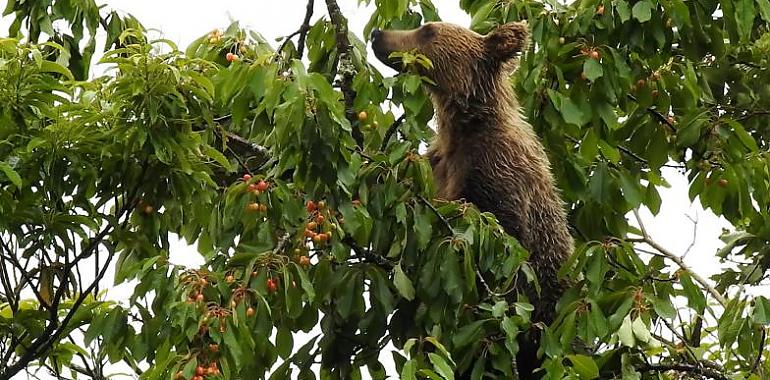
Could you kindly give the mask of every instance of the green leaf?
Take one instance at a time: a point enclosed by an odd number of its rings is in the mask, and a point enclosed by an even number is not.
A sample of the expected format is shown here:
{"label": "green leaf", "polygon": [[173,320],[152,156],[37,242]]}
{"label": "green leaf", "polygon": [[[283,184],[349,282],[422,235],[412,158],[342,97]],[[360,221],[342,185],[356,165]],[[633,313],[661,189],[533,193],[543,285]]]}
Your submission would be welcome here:
{"label": "green leaf", "polygon": [[622,322],[620,327],[617,332],[620,342],[624,345],[628,347],[634,347],[636,344],[634,337],[633,329],[631,320],[629,315],[626,315]]}
{"label": "green leaf", "polygon": [[548,91],[550,98],[557,110],[559,110],[565,122],[578,126],[582,126],[590,120],[590,115],[588,114],[574,103],[570,98],[558,92],[549,89]]}
{"label": "green leaf", "polygon": [[588,79],[592,82],[603,75],[603,69],[601,64],[598,60],[590,58],[586,58],[583,65],[583,71]]}
{"label": "green leaf", "polygon": [[606,163],[600,162],[597,166],[589,182],[589,189],[591,197],[598,203],[603,204],[609,204],[610,200],[610,194],[609,190],[611,177]]}
{"label": "green leaf", "polygon": [[456,348],[460,348],[464,347],[482,337],[484,336],[482,327],[487,320],[477,320],[458,329],[455,334],[452,338],[452,341]]}
{"label": "green leaf", "polygon": [[757,4],[759,8],[759,12],[761,16],[766,22],[770,22],[770,1],[768,0],[756,0]]}
{"label": "green leaf", "polygon": [[656,297],[652,299],[653,307],[656,313],[663,318],[672,319],[676,317],[676,310],[671,302],[670,298],[667,295],[666,298]]}
{"label": "green leaf", "polygon": [[431,214],[427,210],[427,209],[417,204],[414,208],[414,230],[416,234],[418,249],[425,249],[429,244],[431,236],[433,230],[431,222]]}
{"label": "green leaf", "polygon": [[757,323],[766,325],[770,325],[770,300],[763,296],[759,296],[754,299],[754,305],[752,315],[753,320]]}
{"label": "green leaf", "polygon": [[503,317],[508,307],[508,303],[504,300],[499,300],[501,301],[496,302],[492,309],[492,313],[493,317],[498,318]]}
{"label": "green leaf", "polygon": [[290,329],[284,328],[278,328],[276,336],[276,348],[278,353],[281,358],[286,359],[291,355],[293,347],[293,335]]}
{"label": "green leaf", "polygon": [[637,317],[632,323],[632,329],[635,337],[640,341],[646,343],[650,342],[651,338],[650,332],[648,328],[644,322],[641,317]]}
{"label": "green leaf", "polygon": [[596,379],[599,375],[599,369],[597,365],[592,358],[584,355],[568,355],[567,358],[571,361],[573,365],[573,369],[579,374],[581,378],[586,379]]}
{"label": "green leaf", "polygon": [[417,371],[417,364],[412,358],[405,363],[401,372],[401,380],[415,380],[417,379],[416,375]]}
{"label": "green leaf", "polygon": [[598,142],[600,151],[604,157],[614,164],[619,164],[621,159],[620,153],[618,149],[610,145],[604,140],[599,140]]}
{"label": "green leaf", "polygon": [[704,312],[706,305],[706,300],[700,287],[697,286],[693,283],[692,278],[689,273],[683,273],[680,277],[680,282],[686,295],[688,300],[688,304],[696,310],[700,315]]}
{"label": "green leaf", "polygon": [[450,380],[454,380],[454,373],[451,367],[447,363],[444,358],[432,352],[428,353],[429,361],[433,364],[435,371],[445,379]]}
{"label": "green leaf", "polygon": [[0,169],[5,175],[17,188],[21,189],[22,185],[22,180],[18,173],[11,168],[11,166],[4,162],[0,161]]}
{"label": "green leaf", "polygon": [[619,170],[619,182],[625,199],[632,207],[636,207],[640,205],[643,200],[643,197],[641,187],[637,179],[633,178],[627,171],[623,170]]}
{"label": "green leaf", "polygon": [[737,25],[737,29],[741,42],[747,42],[749,39],[754,28],[754,20],[756,15],[756,11],[754,7],[754,0],[733,0],[735,5],[735,18]]}
{"label": "green leaf", "polygon": [[205,155],[214,160],[220,165],[227,171],[231,171],[233,170],[232,166],[229,161],[222,153],[208,145],[203,146],[203,151]]}
{"label": "green leaf", "polygon": [[651,19],[651,11],[653,7],[648,0],[643,0],[638,2],[633,6],[632,11],[633,17],[637,19],[641,23],[645,23]]}
{"label": "green leaf", "polygon": [[40,72],[51,72],[60,74],[64,76],[69,80],[74,80],[74,77],[70,70],[54,62],[45,60],[40,62]]}
{"label": "green leaf", "polygon": [[730,300],[726,306],[722,315],[719,319],[717,325],[717,329],[719,341],[721,347],[730,347],[737,339],[745,321],[746,321],[742,316],[744,303],[737,297]]}
{"label": "green leaf", "polygon": [[236,366],[240,366],[241,360],[243,356],[243,351],[239,341],[236,337],[234,333],[234,327],[230,324],[226,329],[224,336],[224,341],[227,346],[227,350],[231,351],[232,355],[231,355],[235,362]]}
{"label": "green leaf", "polygon": [[397,290],[401,296],[410,301],[414,299],[415,293],[414,287],[410,279],[406,275],[403,271],[399,262],[394,269],[394,284]]}
{"label": "green leaf", "polygon": [[624,23],[630,19],[631,15],[631,11],[629,7],[628,2],[625,0],[619,0],[616,5],[615,8],[619,16],[622,23]]}
{"label": "green leaf", "polygon": [[489,17],[488,17],[491,12],[497,4],[496,2],[489,2],[485,4],[473,14],[470,25],[470,29],[476,30],[482,22],[487,21]]}

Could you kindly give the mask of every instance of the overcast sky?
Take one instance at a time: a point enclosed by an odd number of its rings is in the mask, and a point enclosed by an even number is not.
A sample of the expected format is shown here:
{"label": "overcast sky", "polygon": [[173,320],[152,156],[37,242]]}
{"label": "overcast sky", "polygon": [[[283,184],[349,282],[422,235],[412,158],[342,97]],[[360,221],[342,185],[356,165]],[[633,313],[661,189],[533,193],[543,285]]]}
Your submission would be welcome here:
{"label": "overcast sky", "polygon": [[[166,38],[176,42],[182,51],[193,40],[216,28],[224,28],[232,21],[239,21],[242,26],[259,31],[268,41],[294,32],[300,25],[304,16],[306,4],[305,0],[237,0],[202,1],[198,0],[113,0],[100,2],[110,8],[133,14],[148,28],[155,29]],[[656,241],[673,252],[682,254],[692,242],[693,224],[687,216],[697,218],[697,241],[684,260],[705,277],[720,270],[714,255],[721,244],[718,238],[723,227],[731,227],[725,221],[702,209],[697,203],[691,204],[687,196],[687,179],[673,170],[665,170],[666,177],[673,186],[669,189],[661,189],[663,205],[658,216],[654,217],[646,210],[642,212],[648,231]],[[343,13],[350,19],[350,29],[360,36],[371,12],[371,8],[358,8],[356,0],[338,0]],[[471,19],[458,8],[458,1],[434,0],[443,20],[467,26]],[[174,262],[190,265],[198,265],[202,263],[194,248],[176,243],[171,257]],[[110,298],[125,301],[132,290],[130,286],[115,287],[109,294]],[[324,0],[315,0],[315,19],[326,14]],[[9,19],[0,20],[0,35],[6,35]],[[386,75],[395,74],[392,70],[379,66]],[[382,358],[389,358],[391,354],[387,353]]]}

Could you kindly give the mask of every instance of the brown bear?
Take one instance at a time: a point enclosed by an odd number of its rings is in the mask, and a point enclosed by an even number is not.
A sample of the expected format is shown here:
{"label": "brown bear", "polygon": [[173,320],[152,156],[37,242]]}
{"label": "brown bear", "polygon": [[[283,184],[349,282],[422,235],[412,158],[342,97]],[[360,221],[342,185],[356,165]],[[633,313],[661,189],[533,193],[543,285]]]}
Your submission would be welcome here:
{"label": "brown bear", "polygon": [[[523,119],[510,79],[518,54],[527,47],[528,33],[526,23],[509,23],[501,25],[487,35],[481,35],[463,27],[443,22],[431,22],[409,31],[373,30],[371,37],[373,50],[379,60],[397,70],[403,70],[399,61],[389,57],[395,51],[417,51],[433,61],[433,69],[420,69],[434,84],[426,85],[436,112],[437,135],[428,152],[440,197],[449,200],[463,199],[474,204],[481,210],[493,213],[506,231],[517,239],[530,253],[530,259],[542,289],[540,297],[529,286],[521,285],[535,307],[533,322],[552,323],[556,303],[569,284],[557,279],[557,271],[572,252],[573,244],[563,203],[555,185],[548,158],[532,127]],[[521,345],[517,365],[521,379],[536,378],[531,372],[541,364],[536,358],[538,334],[534,331],[529,337],[520,339]]]}

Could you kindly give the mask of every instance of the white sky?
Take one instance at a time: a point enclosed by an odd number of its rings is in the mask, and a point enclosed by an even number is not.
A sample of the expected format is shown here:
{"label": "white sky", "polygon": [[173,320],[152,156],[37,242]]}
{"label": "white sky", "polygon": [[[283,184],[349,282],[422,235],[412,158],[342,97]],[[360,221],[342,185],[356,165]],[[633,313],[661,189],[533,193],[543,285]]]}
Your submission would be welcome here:
{"label": "white sky", "polygon": [[[294,32],[300,25],[305,14],[306,0],[269,1],[265,0],[238,1],[232,0],[209,1],[191,0],[112,0],[100,2],[109,8],[131,13],[148,28],[159,30],[163,37],[175,41],[182,50],[193,40],[216,28],[224,28],[233,20],[239,21],[241,26],[259,31],[268,41]],[[661,190],[663,205],[658,216],[654,217],[646,210],[642,212],[648,231],[656,241],[673,252],[681,255],[692,242],[693,224],[686,216],[697,217],[697,241],[684,260],[705,278],[720,270],[714,254],[721,244],[718,238],[723,228],[730,228],[729,223],[702,209],[698,203],[691,204],[687,196],[687,179],[673,170],[665,170],[666,177],[673,187]],[[358,8],[356,0],[340,0],[339,4],[343,12],[350,20],[349,28],[360,37],[371,12],[371,8]],[[458,1],[434,0],[443,20],[467,26],[471,19],[459,9]],[[177,263],[196,266],[202,263],[194,248],[178,242],[173,248],[172,261]],[[125,301],[132,290],[131,285],[112,288],[108,297],[117,300]],[[315,0],[314,20],[326,13],[325,0]],[[0,19],[0,36],[6,34],[10,19]],[[380,64],[381,71],[387,75],[394,73]],[[386,351],[383,359],[390,358],[390,354]],[[112,280],[109,272],[106,278]],[[15,377],[23,379],[25,375]]]}

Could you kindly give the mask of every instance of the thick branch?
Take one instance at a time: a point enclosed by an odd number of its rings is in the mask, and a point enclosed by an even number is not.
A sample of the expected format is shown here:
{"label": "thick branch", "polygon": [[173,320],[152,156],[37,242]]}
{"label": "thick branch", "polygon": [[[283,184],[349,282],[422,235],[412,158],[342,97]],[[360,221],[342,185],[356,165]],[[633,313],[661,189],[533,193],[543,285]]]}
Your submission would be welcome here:
{"label": "thick branch", "polygon": [[[332,24],[334,25],[336,38],[337,54],[334,65],[338,67],[337,71],[341,78],[340,87],[344,98],[346,118],[353,124],[357,123],[356,113],[353,108],[356,95],[355,91],[352,87],[353,79],[356,73],[356,69],[353,63],[352,56],[351,45],[348,36],[347,20],[343,15],[336,1],[334,0],[326,0],[327,7]],[[363,136],[361,132],[358,128],[353,128],[352,135],[359,147],[363,147]]]}
{"label": "thick branch", "polygon": [[251,142],[238,135],[229,132],[225,132],[224,138],[227,144],[227,146],[234,154],[249,157],[258,157],[262,159],[266,159],[270,157],[270,151],[265,147]]}
{"label": "thick branch", "polygon": [[312,16],[314,7],[314,0],[308,0],[305,17],[299,31],[298,47],[297,45],[299,59],[302,59],[304,52],[306,36],[310,28],[310,20]]}
{"label": "thick branch", "polygon": [[[223,142],[226,148],[238,162],[246,172],[250,172],[249,168],[241,157],[248,157],[246,158],[257,157],[263,163],[270,158],[270,152],[268,148],[251,142],[244,138],[234,133],[228,131],[216,125],[210,128],[212,128],[217,138]],[[221,123],[229,121],[233,115],[226,115],[212,120],[216,123]]]}
{"label": "thick branch", "polygon": [[644,364],[636,368],[643,372],[662,372],[674,370],[675,371],[692,373],[718,380],[729,380],[729,378],[721,373],[713,369],[705,367],[688,364]]}

